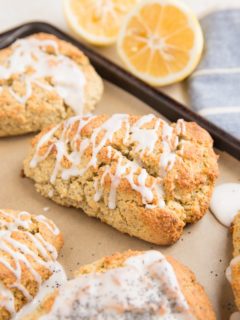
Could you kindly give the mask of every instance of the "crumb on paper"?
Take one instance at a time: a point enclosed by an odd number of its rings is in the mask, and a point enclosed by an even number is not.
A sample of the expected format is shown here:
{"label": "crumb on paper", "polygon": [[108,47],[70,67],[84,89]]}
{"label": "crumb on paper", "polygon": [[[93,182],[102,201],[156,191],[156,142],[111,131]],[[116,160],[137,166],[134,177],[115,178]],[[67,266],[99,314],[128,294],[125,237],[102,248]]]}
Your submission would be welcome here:
{"label": "crumb on paper", "polygon": [[26,177],[23,169],[21,169],[20,173],[20,177],[23,178],[25,178]]}

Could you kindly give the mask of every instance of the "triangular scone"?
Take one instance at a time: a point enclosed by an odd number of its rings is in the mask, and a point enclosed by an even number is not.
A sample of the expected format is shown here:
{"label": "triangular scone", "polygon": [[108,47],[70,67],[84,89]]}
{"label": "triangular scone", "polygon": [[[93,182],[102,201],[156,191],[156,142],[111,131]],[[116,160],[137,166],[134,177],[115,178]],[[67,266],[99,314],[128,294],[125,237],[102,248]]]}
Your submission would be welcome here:
{"label": "triangular scone", "polygon": [[69,281],[59,290],[47,297],[43,303],[34,312],[23,320],[32,320],[43,319],[47,320],[66,319],[117,319],[121,320],[130,319],[148,320],[155,319],[215,320],[216,318],[210,302],[204,290],[197,282],[194,274],[186,267],[171,257],[165,258],[159,251],[147,251],[143,252],[131,251],[126,251],[128,252],[115,254],[97,261],[92,264],[81,267],[76,276],[76,278]]}
{"label": "triangular scone", "polygon": [[154,115],[138,116],[133,116],[126,114],[117,114],[110,116],[101,115],[95,116],[73,117],[55,127],[51,127],[42,131],[33,141],[30,153],[24,163],[24,171],[26,176],[34,180],[36,188],[38,192],[62,205],[81,208],[90,216],[96,217],[123,232],[157,244],[170,244],[178,240],[181,235],[186,224],[195,222],[201,218],[207,210],[214,183],[218,172],[217,159],[212,146],[212,140],[207,132],[194,123],[189,123],[182,120],[170,125]]}
{"label": "triangular scone", "polygon": [[56,260],[59,252],[63,244],[63,239],[59,230],[53,222],[41,215],[36,216],[24,211],[0,210],[0,320],[6,320],[11,319],[21,308],[35,297],[42,285],[58,268]]}
{"label": "triangular scone", "polygon": [[52,35],[43,33],[38,33],[26,38],[20,39],[7,48],[0,50],[0,136],[15,135],[38,131],[44,128],[46,125],[55,124],[75,114],[81,114],[88,113],[94,108],[96,103],[100,100],[103,89],[102,81],[90,64],[88,58],[76,47]]}

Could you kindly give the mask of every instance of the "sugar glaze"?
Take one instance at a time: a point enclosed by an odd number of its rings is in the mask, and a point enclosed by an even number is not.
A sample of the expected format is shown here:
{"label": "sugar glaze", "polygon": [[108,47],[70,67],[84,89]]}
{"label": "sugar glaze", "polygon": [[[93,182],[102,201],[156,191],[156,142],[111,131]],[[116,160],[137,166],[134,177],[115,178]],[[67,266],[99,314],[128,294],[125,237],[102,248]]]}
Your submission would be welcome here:
{"label": "sugar glaze", "polygon": [[[95,201],[100,201],[102,197],[105,179],[110,178],[111,184],[108,202],[108,206],[111,210],[116,208],[116,197],[117,189],[122,179],[126,179],[130,184],[132,189],[136,191],[141,195],[143,204],[150,208],[160,207],[165,207],[162,179],[173,167],[177,158],[177,152],[180,142],[179,136],[185,134],[186,128],[183,120],[179,120],[176,125],[175,132],[175,140],[173,141],[173,132],[174,128],[162,120],[150,114],[142,117],[132,125],[128,114],[115,114],[107,119],[104,123],[94,129],[90,137],[81,138],[81,131],[88,123],[94,119],[94,116],[77,117],[73,117],[51,129],[42,136],[38,142],[33,156],[30,163],[30,167],[35,168],[41,161],[45,160],[53,149],[57,150],[54,170],[50,178],[50,182],[54,184],[59,174],[63,180],[67,180],[73,177],[82,176],[91,167],[96,167],[99,154],[105,146],[107,149],[107,156],[116,162],[116,167],[114,171],[110,165],[105,165],[103,173],[101,177],[95,179],[94,184],[96,191],[94,198]],[[134,152],[140,152],[140,158],[147,155],[153,151],[155,146],[159,139],[159,129],[161,125],[162,131],[162,152],[159,156],[159,176],[151,186],[147,181],[148,175],[146,169],[142,168],[141,163],[127,159],[117,150],[112,147],[113,136],[123,129],[124,133],[123,142],[124,146],[132,145]],[[90,147],[92,150],[90,159],[87,164],[83,168],[82,161],[82,157]],[[56,139],[54,135],[61,127],[63,125],[63,129],[60,138]],[[67,159],[71,166],[67,168],[62,166],[62,159]],[[69,135],[77,122],[78,126],[76,133],[73,137]],[[48,145],[44,153],[40,152],[47,143]],[[72,152],[67,151],[70,144]],[[153,128],[149,128],[152,122],[154,122]],[[99,136],[101,136],[101,140],[99,142]]]}
{"label": "sugar glaze", "polygon": [[27,304],[18,312],[17,313],[13,319],[14,320],[21,320],[25,318],[28,315],[35,311],[37,308],[43,301],[46,297],[48,295],[54,291],[56,289],[60,288],[67,280],[66,274],[62,266],[56,261],[52,263],[53,267],[52,266],[53,273],[51,277],[42,284],[37,295],[36,295],[32,301]]}
{"label": "sugar glaze", "polygon": [[224,225],[228,227],[230,227],[230,226],[233,221],[235,216],[240,210],[240,184],[238,183],[225,183],[215,187],[211,201],[210,206],[211,210],[218,220]]}
{"label": "sugar glaze", "polygon": [[238,264],[240,263],[240,255],[235,257],[231,260],[229,267],[226,270],[226,274],[225,272],[227,280],[231,283],[232,279],[231,271],[232,267],[233,267]]}
{"label": "sugar glaze", "polygon": [[161,253],[157,251],[149,251],[142,254],[128,258],[122,267],[107,270],[106,272],[86,274],[69,281],[61,287],[49,314],[40,317],[41,320],[74,319],[117,319],[121,320],[130,319],[154,319],[173,320],[177,319],[188,320],[195,318],[191,315],[187,301],[182,293],[174,271],[172,267]]}
{"label": "sugar glaze", "polygon": [[[57,251],[53,245],[44,239],[40,232],[33,234],[27,230],[31,229],[32,221],[32,217],[29,213],[24,211],[17,214],[14,214],[0,209],[0,214],[1,218],[0,223],[0,249],[5,255],[0,255],[0,265],[4,266],[14,277],[15,281],[8,289],[4,284],[0,282],[0,306],[8,311],[13,316],[17,313],[14,304],[14,296],[12,290],[10,289],[15,288],[22,292],[27,301],[30,302],[33,298],[31,295],[22,283],[22,272],[21,263],[24,264],[40,288],[43,281],[41,276],[33,266],[28,257],[44,268],[48,270],[53,274],[59,270],[59,265],[56,265]],[[58,235],[60,230],[52,223],[50,223],[44,216],[40,215],[38,216],[34,216],[34,219],[45,226],[53,235]],[[13,236],[17,234],[22,237],[31,242],[33,248],[21,241],[15,239]],[[7,257],[11,257],[14,262],[13,266]]]}
{"label": "sugar glaze", "polygon": [[[22,96],[15,92],[13,88],[9,86],[9,91],[19,104],[24,104],[31,97],[33,84],[48,91],[55,90],[68,106],[72,108],[76,114],[82,114],[84,95],[85,77],[79,65],[71,59],[63,55],[59,52],[59,48],[57,42],[53,40],[42,40],[34,38],[28,38],[26,39],[21,39],[12,44],[11,48],[12,52],[5,65],[0,65],[0,78],[5,80],[10,79],[13,75],[20,74],[24,73],[25,94]],[[46,48],[50,48],[54,54],[47,53]],[[50,78],[50,83],[43,79],[45,78]],[[23,73],[30,69],[31,69],[31,72]]]}

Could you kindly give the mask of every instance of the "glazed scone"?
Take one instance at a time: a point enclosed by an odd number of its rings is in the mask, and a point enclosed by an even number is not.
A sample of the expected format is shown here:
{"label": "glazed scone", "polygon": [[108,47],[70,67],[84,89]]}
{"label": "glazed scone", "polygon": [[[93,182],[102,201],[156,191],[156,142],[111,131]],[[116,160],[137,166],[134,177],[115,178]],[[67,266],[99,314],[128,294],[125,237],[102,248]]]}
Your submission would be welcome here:
{"label": "glazed scone", "polygon": [[101,79],[90,64],[88,59],[79,49],[68,43],[50,34],[39,33],[26,38],[20,39],[13,43],[10,47],[0,50],[0,136],[17,135],[40,130],[47,125],[59,123],[62,120],[76,114],[89,113],[100,99],[103,91],[103,85]]}
{"label": "glazed scone", "polygon": [[228,279],[231,284],[235,299],[235,302],[238,309],[240,312],[240,212],[235,216],[232,228],[233,244],[233,258],[231,262],[229,267],[226,272],[226,275]]}
{"label": "glazed scone", "polygon": [[217,164],[217,158],[212,147],[212,140],[207,132],[194,123],[187,123],[182,120],[170,125],[153,115],[139,116],[133,116],[126,114],[116,114],[112,116],[100,115],[96,116],[74,117],[56,126],[43,130],[32,142],[32,148],[24,163],[24,174],[35,182],[35,186],[38,192],[62,205],[81,208],[90,216],[98,218],[124,233],[132,235],[153,243],[165,245],[173,243],[179,239],[186,224],[195,222],[203,216],[207,209],[218,169]]}
{"label": "glazed scone", "polygon": [[136,319],[140,320],[151,319],[155,319],[210,320],[216,319],[215,315],[210,302],[204,290],[197,282],[195,276],[189,269],[170,257],[165,258],[160,252],[156,251],[137,252],[135,251],[127,251],[127,252],[104,258],[92,264],[80,268],[76,278],[69,281],[61,288],[46,298],[44,302],[31,314],[25,320],[33,320],[42,319],[46,320],[65,319],[117,319],[121,320],[128,319]]}
{"label": "glazed scone", "polygon": [[35,216],[24,211],[0,210],[0,319],[5,320],[12,319],[19,310],[36,296],[41,286],[55,271],[58,266],[56,261],[59,251],[63,244],[63,239],[61,233],[53,222],[41,215]]}

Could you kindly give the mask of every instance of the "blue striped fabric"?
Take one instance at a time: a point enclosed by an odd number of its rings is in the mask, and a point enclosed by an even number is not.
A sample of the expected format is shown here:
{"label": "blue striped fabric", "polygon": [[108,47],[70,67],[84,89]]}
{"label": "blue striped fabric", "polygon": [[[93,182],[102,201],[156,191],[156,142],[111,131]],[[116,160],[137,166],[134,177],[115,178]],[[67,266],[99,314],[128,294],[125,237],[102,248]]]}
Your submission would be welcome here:
{"label": "blue striped fabric", "polygon": [[205,40],[205,48],[202,59],[198,67],[188,80],[188,90],[191,104],[193,108],[206,118],[227,131],[231,134],[240,139],[240,9],[227,9],[214,12],[206,16],[200,21],[203,29]]}

